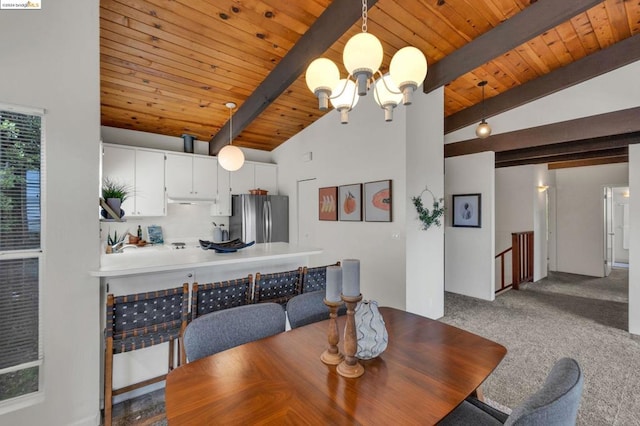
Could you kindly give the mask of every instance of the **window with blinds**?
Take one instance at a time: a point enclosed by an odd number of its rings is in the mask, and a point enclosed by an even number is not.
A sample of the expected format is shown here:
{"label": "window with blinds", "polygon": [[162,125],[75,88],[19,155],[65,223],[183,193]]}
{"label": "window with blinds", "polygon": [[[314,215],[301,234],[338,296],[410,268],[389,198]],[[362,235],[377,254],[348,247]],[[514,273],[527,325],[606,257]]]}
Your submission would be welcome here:
{"label": "window with blinds", "polygon": [[41,199],[43,176],[43,150],[42,131],[43,111],[23,109],[0,104],[0,407],[41,390],[42,382],[41,368],[43,359],[40,292],[43,259],[42,240],[42,204]]}

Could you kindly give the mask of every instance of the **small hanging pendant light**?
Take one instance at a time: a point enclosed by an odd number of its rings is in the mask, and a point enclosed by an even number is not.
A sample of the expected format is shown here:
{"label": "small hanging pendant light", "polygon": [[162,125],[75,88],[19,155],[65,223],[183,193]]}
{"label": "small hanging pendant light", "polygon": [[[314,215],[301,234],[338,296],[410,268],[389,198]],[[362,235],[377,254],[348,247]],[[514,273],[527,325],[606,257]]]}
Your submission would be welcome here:
{"label": "small hanging pendant light", "polygon": [[232,145],[232,111],[236,106],[234,102],[230,102],[225,105],[229,110],[230,118],[229,125],[230,132],[229,145],[224,146],[219,152],[217,158],[218,158],[218,162],[226,171],[235,171],[239,169],[243,166],[245,158],[243,152],[237,147]]}
{"label": "small hanging pendant light", "polygon": [[485,117],[486,113],[485,109],[484,100],[485,96],[484,87],[488,82],[484,80],[478,83],[478,86],[482,88],[482,103],[483,117],[477,128],[475,132],[478,138],[484,139],[490,136],[492,130],[490,126],[486,121],[484,117]]}

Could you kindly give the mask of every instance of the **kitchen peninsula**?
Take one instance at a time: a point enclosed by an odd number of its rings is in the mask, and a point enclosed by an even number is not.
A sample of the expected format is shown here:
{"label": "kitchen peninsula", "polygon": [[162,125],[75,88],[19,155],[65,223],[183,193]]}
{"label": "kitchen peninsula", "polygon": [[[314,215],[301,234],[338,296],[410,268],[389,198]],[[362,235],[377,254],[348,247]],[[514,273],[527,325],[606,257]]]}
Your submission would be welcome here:
{"label": "kitchen peninsula", "polygon": [[[206,277],[217,281],[236,277],[228,277],[229,272],[238,273],[273,272],[272,268],[293,262],[299,266],[304,266],[310,255],[321,254],[321,249],[302,247],[290,243],[279,242],[256,244],[233,253],[217,253],[213,250],[203,250],[196,243],[188,244],[182,249],[173,248],[169,245],[162,245],[137,248],[133,247],[124,249],[122,253],[102,254],[100,270],[92,271],[90,275],[104,278],[137,276],[141,274],[195,270],[204,273]],[[258,267],[265,270],[254,270]]]}
{"label": "kitchen peninsula", "polygon": [[[270,273],[296,269],[302,266],[311,266],[308,257],[322,253],[322,249],[303,247],[285,242],[255,244],[231,253],[217,253],[213,250],[203,250],[196,240],[179,248],[171,244],[125,248],[122,253],[102,254],[100,269],[89,272],[93,276],[100,277],[100,317],[101,335],[105,325],[106,294],[111,293],[115,295],[135,294],[157,290],[179,287],[186,283],[190,286],[195,282],[201,284],[243,277],[252,274],[255,278],[256,273]],[[166,372],[166,361],[167,343],[121,354],[114,358],[113,383],[115,388],[120,388],[155,377]],[[115,403],[163,386],[161,382],[148,387],[114,397]],[[101,338],[101,345],[105,344]]]}

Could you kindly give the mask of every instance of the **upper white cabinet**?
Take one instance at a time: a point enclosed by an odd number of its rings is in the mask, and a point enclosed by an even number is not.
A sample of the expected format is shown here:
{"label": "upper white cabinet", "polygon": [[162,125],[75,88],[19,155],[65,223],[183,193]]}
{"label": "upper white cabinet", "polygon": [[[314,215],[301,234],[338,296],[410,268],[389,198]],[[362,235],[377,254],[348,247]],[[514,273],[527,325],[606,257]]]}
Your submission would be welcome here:
{"label": "upper white cabinet", "polygon": [[165,190],[164,183],[165,179],[164,158],[163,152],[116,145],[105,145],[103,147],[103,176],[125,184],[129,187],[131,193],[121,206],[127,216],[162,216],[166,215],[165,202]]}
{"label": "upper white cabinet", "polygon": [[252,189],[263,189],[268,191],[272,195],[278,194],[277,179],[277,164],[260,163],[250,162],[248,161],[237,171],[230,173],[231,179],[231,190],[232,194],[246,194]]}
{"label": "upper white cabinet", "polygon": [[216,216],[231,216],[231,199],[230,176],[230,172],[219,166],[218,169],[218,195],[215,204],[213,204],[211,211],[211,215]]}
{"label": "upper white cabinet", "polygon": [[166,189],[168,198],[178,200],[215,200],[217,195],[217,160],[215,157],[192,155],[194,154],[166,153]]}

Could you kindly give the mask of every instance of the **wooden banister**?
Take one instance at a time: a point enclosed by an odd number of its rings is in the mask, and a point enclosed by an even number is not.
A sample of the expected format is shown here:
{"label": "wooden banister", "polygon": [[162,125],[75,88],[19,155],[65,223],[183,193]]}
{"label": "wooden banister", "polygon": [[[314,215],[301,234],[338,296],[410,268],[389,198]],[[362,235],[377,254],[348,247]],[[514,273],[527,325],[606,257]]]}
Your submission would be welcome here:
{"label": "wooden banister", "polygon": [[[512,246],[504,250],[494,257],[500,260],[501,272],[501,287],[495,292],[497,293],[507,288],[512,287],[518,291],[520,283],[533,281],[533,231],[525,231],[527,232],[512,233]],[[512,254],[512,283],[505,285],[505,257],[510,251]]]}

